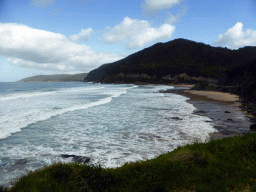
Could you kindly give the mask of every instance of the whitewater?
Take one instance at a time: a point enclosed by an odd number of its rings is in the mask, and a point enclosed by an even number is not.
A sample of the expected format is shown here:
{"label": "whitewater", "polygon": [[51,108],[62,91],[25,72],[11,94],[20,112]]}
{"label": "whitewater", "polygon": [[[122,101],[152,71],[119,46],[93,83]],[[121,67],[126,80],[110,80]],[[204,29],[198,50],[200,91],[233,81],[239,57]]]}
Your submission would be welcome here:
{"label": "whitewater", "polygon": [[[30,171],[58,162],[71,162],[72,158],[63,159],[59,154],[65,154],[90,157],[90,164],[99,164],[104,167],[116,167],[121,166],[125,163],[140,160],[151,159],[159,155],[173,150],[179,146],[198,140],[205,141],[209,138],[209,133],[216,132],[209,118],[192,114],[195,109],[193,105],[186,102],[188,98],[170,93],[159,93],[160,90],[175,89],[174,87],[166,86],[140,85],[112,85],[75,82],[55,83],[51,82],[39,83],[17,83],[0,83],[0,185],[7,184]],[[172,119],[172,117],[178,117],[183,120]]]}

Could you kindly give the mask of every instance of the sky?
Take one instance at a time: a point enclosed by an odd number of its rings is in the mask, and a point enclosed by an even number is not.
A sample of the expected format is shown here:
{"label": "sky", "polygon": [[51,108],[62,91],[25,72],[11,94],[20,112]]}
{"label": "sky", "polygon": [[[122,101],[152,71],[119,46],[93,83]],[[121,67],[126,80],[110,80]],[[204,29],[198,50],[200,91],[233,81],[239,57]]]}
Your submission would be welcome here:
{"label": "sky", "polygon": [[131,0],[127,1],[113,0],[0,0],[0,82],[13,82],[29,76],[57,74],[72,74],[88,72],[104,64],[113,62],[160,42],[167,42],[178,38],[182,38],[211,45],[236,49],[246,46],[256,46],[256,0],[149,0]]}

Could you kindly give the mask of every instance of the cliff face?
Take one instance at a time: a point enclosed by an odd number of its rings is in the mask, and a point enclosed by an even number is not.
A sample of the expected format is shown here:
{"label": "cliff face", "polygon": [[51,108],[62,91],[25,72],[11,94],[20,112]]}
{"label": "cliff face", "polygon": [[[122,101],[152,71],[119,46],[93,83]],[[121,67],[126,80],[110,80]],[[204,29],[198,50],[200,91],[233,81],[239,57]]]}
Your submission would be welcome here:
{"label": "cliff face", "polygon": [[[160,83],[175,82],[175,76],[185,73],[189,76],[191,82],[196,81],[201,78],[210,78],[214,80],[219,80],[219,83],[227,82],[231,84],[233,80],[230,80],[229,75],[232,70],[246,63],[256,59],[256,51],[255,47],[245,47],[238,50],[231,50],[226,48],[214,47],[205,44],[183,39],[178,39],[165,43],[158,43],[150,47],[133,54],[123,59],[113,63],[105,64],[90,72],[84,80],[89,81],[108,83],[132,83],[137,82]],[[181,80],[185,78],[177,78]]]}
{"label": "cliff face", "polygon": [[87,73],[82,73],[80,74],[69,75],[67,74],[49,75],[41,75],[30,77],[25,78],[18,81],[19,82],[60,82],[77,81],[83,81],[84,79],[87,75]]}

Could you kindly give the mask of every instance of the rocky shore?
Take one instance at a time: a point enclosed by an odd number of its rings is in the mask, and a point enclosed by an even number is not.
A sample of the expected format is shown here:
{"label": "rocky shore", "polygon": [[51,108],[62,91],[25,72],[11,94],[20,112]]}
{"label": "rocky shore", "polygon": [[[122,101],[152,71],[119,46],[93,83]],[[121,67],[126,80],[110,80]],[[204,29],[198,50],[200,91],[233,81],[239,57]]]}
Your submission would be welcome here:
{"label": "rocky shore", "polygon": [[232,95],[228,93],[202,91],[190,90],[184,86],[177,89],[173,89],[162,91],[160,92],[165,93],[172,93],[182,95],[186,97],[191,98],[187,102],[194,105],[196,109],[193,113],[202,116],[206,116],[212,120],[211,122],[214,124],[214,128],[219,131],[210,135],[211,139],[220,139],[226,137],[230,137],[250,133],[250,124],[251,126],[250,118],[246,114],[241,108],[240,104],[236,95]]}

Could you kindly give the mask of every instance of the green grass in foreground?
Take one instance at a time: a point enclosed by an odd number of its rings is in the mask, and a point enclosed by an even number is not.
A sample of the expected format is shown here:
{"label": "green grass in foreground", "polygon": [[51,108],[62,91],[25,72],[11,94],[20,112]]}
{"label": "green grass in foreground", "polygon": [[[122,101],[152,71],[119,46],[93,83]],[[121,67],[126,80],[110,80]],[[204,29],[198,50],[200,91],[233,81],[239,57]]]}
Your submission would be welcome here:
{"label": "green grass in foreground", "polygon": [[21,192],[26,191],[34,192],[45,191],[58,191],[62,192],[79,191],[137,191],[141,192],[146,191],[203,191],[256,191],[256,133],[246,135],[227,138],[211,141],[207,143],[196,143],[180,147],[173,151],[162,155],[156,158],[151,160],[128,163],[119,168],[111,169],[105,169],[98,166],[90,166],[83,164],[77,164],[73,163],[67,164],[58,163],[42,169],[31,172],[19,179],[13,188],[7,191]]}

